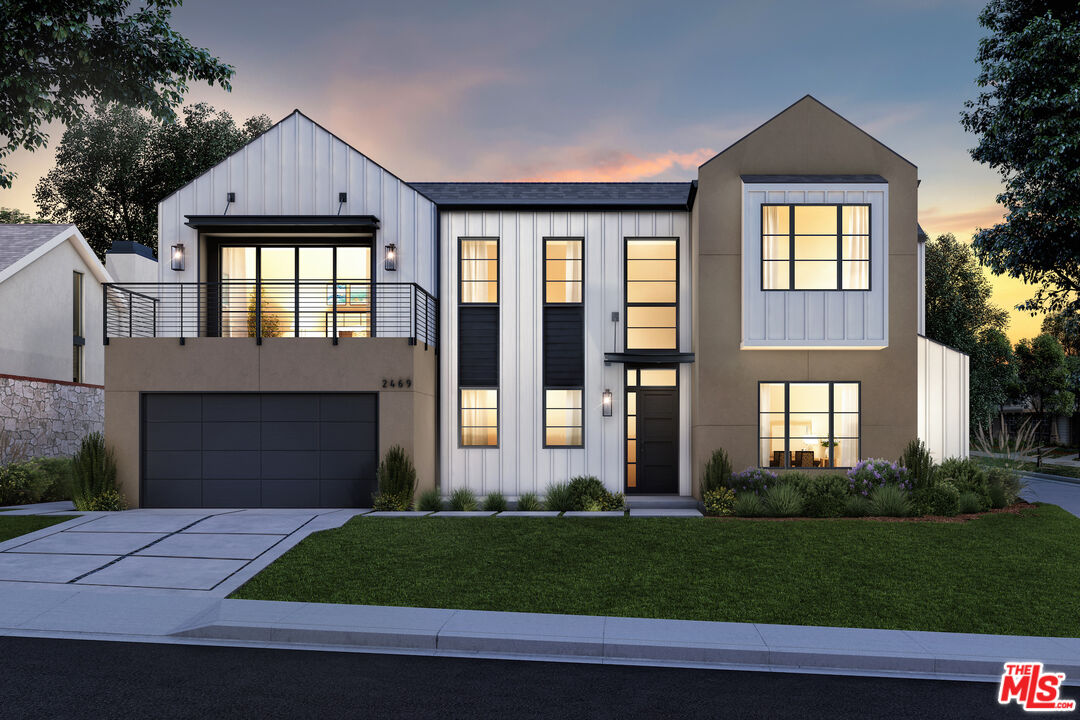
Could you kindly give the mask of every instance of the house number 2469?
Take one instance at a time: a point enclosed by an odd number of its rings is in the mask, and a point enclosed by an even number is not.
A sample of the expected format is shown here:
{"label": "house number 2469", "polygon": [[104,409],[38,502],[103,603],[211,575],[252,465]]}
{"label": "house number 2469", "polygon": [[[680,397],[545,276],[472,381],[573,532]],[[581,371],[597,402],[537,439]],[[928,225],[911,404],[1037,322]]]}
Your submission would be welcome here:
{"label": "house number 2469", "polygon": [[400,378],[396,379],[384,378],[382,381],[382,388],[411,388],[412,384],[411,378]]}

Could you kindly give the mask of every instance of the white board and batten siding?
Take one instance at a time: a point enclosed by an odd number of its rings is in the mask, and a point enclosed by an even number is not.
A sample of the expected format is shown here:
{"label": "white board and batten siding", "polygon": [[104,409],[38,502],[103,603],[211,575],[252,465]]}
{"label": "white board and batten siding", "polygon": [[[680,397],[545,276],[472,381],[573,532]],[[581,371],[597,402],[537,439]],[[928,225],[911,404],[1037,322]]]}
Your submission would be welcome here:
{"label": "white board and batten siding", "polygon": [[[685,212],[480,212],[454,211],[441,214],[441,319],[440,486],[444,496],[464,486],[479,494],[498,491],[513,499],[529,491],[543,496],[547,486],[585,473],[597,476],[612,492],[623,492],[625,475],[625,367],[621,364],[604,365],[604,352],[623,351],[625,238],[678,238],[679,266],[679,351],[691,351],[690,215]],[[547,237],[584,237],[585,366],[584,407],[584,448],[544,448],[542,347],[543,287],[543,239]],[[457,320],[458,239],[462,237],[499,238],[499,446],[495,448],[459,448],[459,428]],[[690,366],[683,364],[679,370],[680,436],[680,495],[690,495]],[[613,394],[612,417],[602,417],[602,394],[608,388]],[[618,329],[611,319],[612,311],[620,314]]]}
{"label": "white board and batten siding", "polygon": [[[197,231],[185,225],[187,215],[219,215],[225,213],[227,192],[236,192],[235,201],[228,208],[228,215],[374,215],[381,224],[374,240],[376,282],[415,283],[437,296],[437,266],[435,234],[436,212],[434,204],[415,189],[297,111],[211,169],[158,204],[158,223],[160,256],[167,259],[170,246],[181,242],[185,246],[186,270],[173,272],[168,261],[160,263],[160,282],[193,282],[210,279],[200,276],[201,261]],[[390,242],[397,246],[397,271],[383,269],[383,247]],[[339,192],[347,192],[347,202],[339,207]]]}
{"label": "white board and batten siding", "polygon": [[969,357],[965,354],[921,336],[917,338],[918,368],[918,437],[924,441],[937,462],[950,457],[967,458],[969,453]]}
{"label": "white board and batten siding", "polygon": [[[848,347],[852,348],[877,349],[888,346],[888,186],[884,184],[797,184],[745,183],[743,188],[742,343],[743,349],[762,348],[792,349]],[[763,291],[762,283],[761,207],[762,203],[868,203],[870,207],[870,291]]]}

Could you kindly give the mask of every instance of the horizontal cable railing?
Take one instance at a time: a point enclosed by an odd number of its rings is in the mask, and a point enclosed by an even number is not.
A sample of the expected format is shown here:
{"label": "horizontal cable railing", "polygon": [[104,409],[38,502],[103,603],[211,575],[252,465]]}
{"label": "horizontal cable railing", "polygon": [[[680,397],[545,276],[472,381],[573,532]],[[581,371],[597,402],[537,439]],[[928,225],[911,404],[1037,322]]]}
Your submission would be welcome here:
{"label": "horizontal cable railing", "polygon": [[333,280],[228,280],[217,282],[181,283],[112,283],[103,285],[104,338],[135,337],[246,337],[258,339],[277,337],[311,337],[338,338],[401,337],[430,346],[437,346],[437,300],[416,283],[376,283],[366,279],[341,279]]}

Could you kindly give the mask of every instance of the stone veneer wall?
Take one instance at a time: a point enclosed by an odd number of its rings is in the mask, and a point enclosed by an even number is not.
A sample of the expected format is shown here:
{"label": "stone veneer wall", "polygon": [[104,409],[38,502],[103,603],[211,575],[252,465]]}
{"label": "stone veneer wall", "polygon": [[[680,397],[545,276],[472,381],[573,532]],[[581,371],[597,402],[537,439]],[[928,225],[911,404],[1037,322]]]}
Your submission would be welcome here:
{"label": "stone veneer wall", "polygon": [[95,431],[102,432],[104,428],[104,388],[100,386],[0,374],[0,426],[16,445],[25,444],[28,457],[54,457],[74,454],[85,435]]}

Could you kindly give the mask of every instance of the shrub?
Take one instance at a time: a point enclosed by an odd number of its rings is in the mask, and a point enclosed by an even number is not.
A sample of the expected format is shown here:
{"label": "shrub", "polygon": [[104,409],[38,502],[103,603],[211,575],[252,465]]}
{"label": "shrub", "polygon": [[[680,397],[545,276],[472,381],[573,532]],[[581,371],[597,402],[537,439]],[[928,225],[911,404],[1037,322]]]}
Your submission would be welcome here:
{"label": "shrub", "polygon": [[749,467],[743,471],[731,476],[731,489],[738,493],[745,491],[760,495],[770,486],[778,483],[778,475],[762,468]]}
{"label": "shrub", "polygon": [[113,452],[106,446],[103,434],[95,432],[88,435],[82,442],[73,459],[72,472],[72,500],[77,510],[88,510],[91,503],[96,498],[113,494],[119,495],[116,485],[117,470]]}
{"label": "shrub", "polygon": [[373,495],[373,509],[377,511],[406,511],[410,509],[411,498],[403,495],[395,495],[380,492]]}
{"label": "shrub", "polygon": [[116,489],[110,489],[92,498],[88,501],[83,509],[86,511],[122,511],[126,509],[126,503],[122,495]]}
{"label": "shrub", "polygon": [[768,515],[776,517],[794,517],[800,515],[803,509],[803,497],[797,485],[782,483],[770,486],[765,492],[763,498],[765,509]]}
{"label": "shrub", "polygon": [[29,446],[27,442],[19,440],[14,433],[3,428],[0,428],[0,466],[5,466],[26,461],[29,457],[28,450]]}
{"label": "shrub", "polygon": [[950,516],[956,515],[959,511],[960,492],[949,478],[935,483],[929,487],[925,487],[915,491],[912,496],[914,513],[918,515],[927,515]]}
{"label": "shrub", "polygon": [[705,466],[702,481],[702,490],[703,498],[706,493],[723,488],[730,488],[732,473],[732,465],[726,452],[722,449],[716,449]]}
{"label": "shrub", "polygon": [[1018,474],[1004,468],[991,468],[987,474],[988,499],[992,508],[1004,508],[1017,501],[1021,486]]}
{"label": "shrub", "polygon": [[869,515],[871,511],[870,503],[868,499],[861,495],[849,495],[844,498],[842,514],[846,517],[864,517]]}
{"label": "shrub", "polygon": [[802,493],[804,502],[803,507],[803,514],[813,517],[836,517],[844,514],[844,507],[845,501],[848,496],[849,484],[847,479],[844,475],[837,473],[824,473],[815,475],[808,475],[794,483]]}
{"label": "shrub", "polygon": [[543,504],[535,493],[523,493],[519,498],[517,502],[517,510],[522,511],[538,511],[543,510]]}
{"label": "shrub", "polygon": [[963,514],[976,513],[983,510],[983,499],[976,493],[968,491],[959,494],[958,505],[958,512]]}
{"label": "shrub", "polygon": [[847,476],[849,483],[849,493],[870,497],[874,489],[887,485],[892,485],[896,486],[906,493],[910,488],[910,484],[907,479],[907,469],[889,460],[871,458],[861,461],[848,471]]}
{"label": "shrub", "polygon": [[449,498],[449,509],[453,511],[474,511],[478,509],[477,499],[474,493],[468,488],[458,488],[452,492]]}
{"label": "shrub", "polygon": [[37,461],[27,461],[7,465],[0,469],[0,505],[20,505],[40,502],[47,492],[52,481],[42,470]]}
{"label": "shrub", "polygon": [[725,487],[718,488],[706,491],[703,495],[703,502],[705,509],[705,514],[711,516],[725,516],[733,514],[735,499],[735,495],[733,491]]}
{"label": "shrub", "polygon": [[736,495],[733,505],[733,514],[742,517],[759,517],[764,515],[765,510],[764,505],[760,497],[752,491],[746,490]]}
{"label": "shrub", "polygon": [[869,498],[870,514],[875,516],[902,517],[910,515],[912,507],[911,501],[906,491],[901,488],[896,484],[886,484],[875,487],[870,493]]}
{"label": "shrub", "polygon": [[578,476],[571,479],[568,485],[568,491],[573,499],[573,510],[597,511],[606,510],[621,510],[624,506],[624,499],[622,494],[613,494],[606,489],[598,478],[591,476]]}
{"label": "shrub", "polygon": [[923,441],[917,438],[910,441],[903,452],[899,464],[906,469],[909,488],[913,490],[930,487],[933,483],[936,474],[936,470],[931,454]]}
{"label": "shrub", "polygon": [[545,498],[545,509],[561,512],[576,510],[575,499],[570,490],[568,483],[553,483],[548,486]]}
{"label": "shrub", "polygon": [[401,446],[393,445],[386,453],[379,465],[377,470],[378,490],[379,495],[392,498],[395,503],[399,505],[403,503],[405,510],[412,506],[417,479],[415,469],[406,451]]}
{"label": "shrub", "polygon": [[443,502],[438,488],[432,488],[421,493],[417,499],[416,506],[417,510],[431,512],[443,510]]}
{"label": "shrub", "polygon": [[42,502],[53,502],[72,499],[72,478],[73,462],[71,457],[60,457],[58,458],[41,458],[36,461],[42,472],[49,481],[48,486],[41,499]]}
{"label": "shrub", "polygon": [[948,478],[960,493],[969,492],[977,494],[982,498],[982,510],[990,507],[988,480],[988,475],[984,467],[971,459],[950,458],[943,461],[938,470],[938,478]]}
{"label": "shrub", "polygon": [[486,496],[482,505],[482,509],[485,511],[490,511],[501,512],[507,510],[507,502],[505,497],[499,492],[492,492]]}

